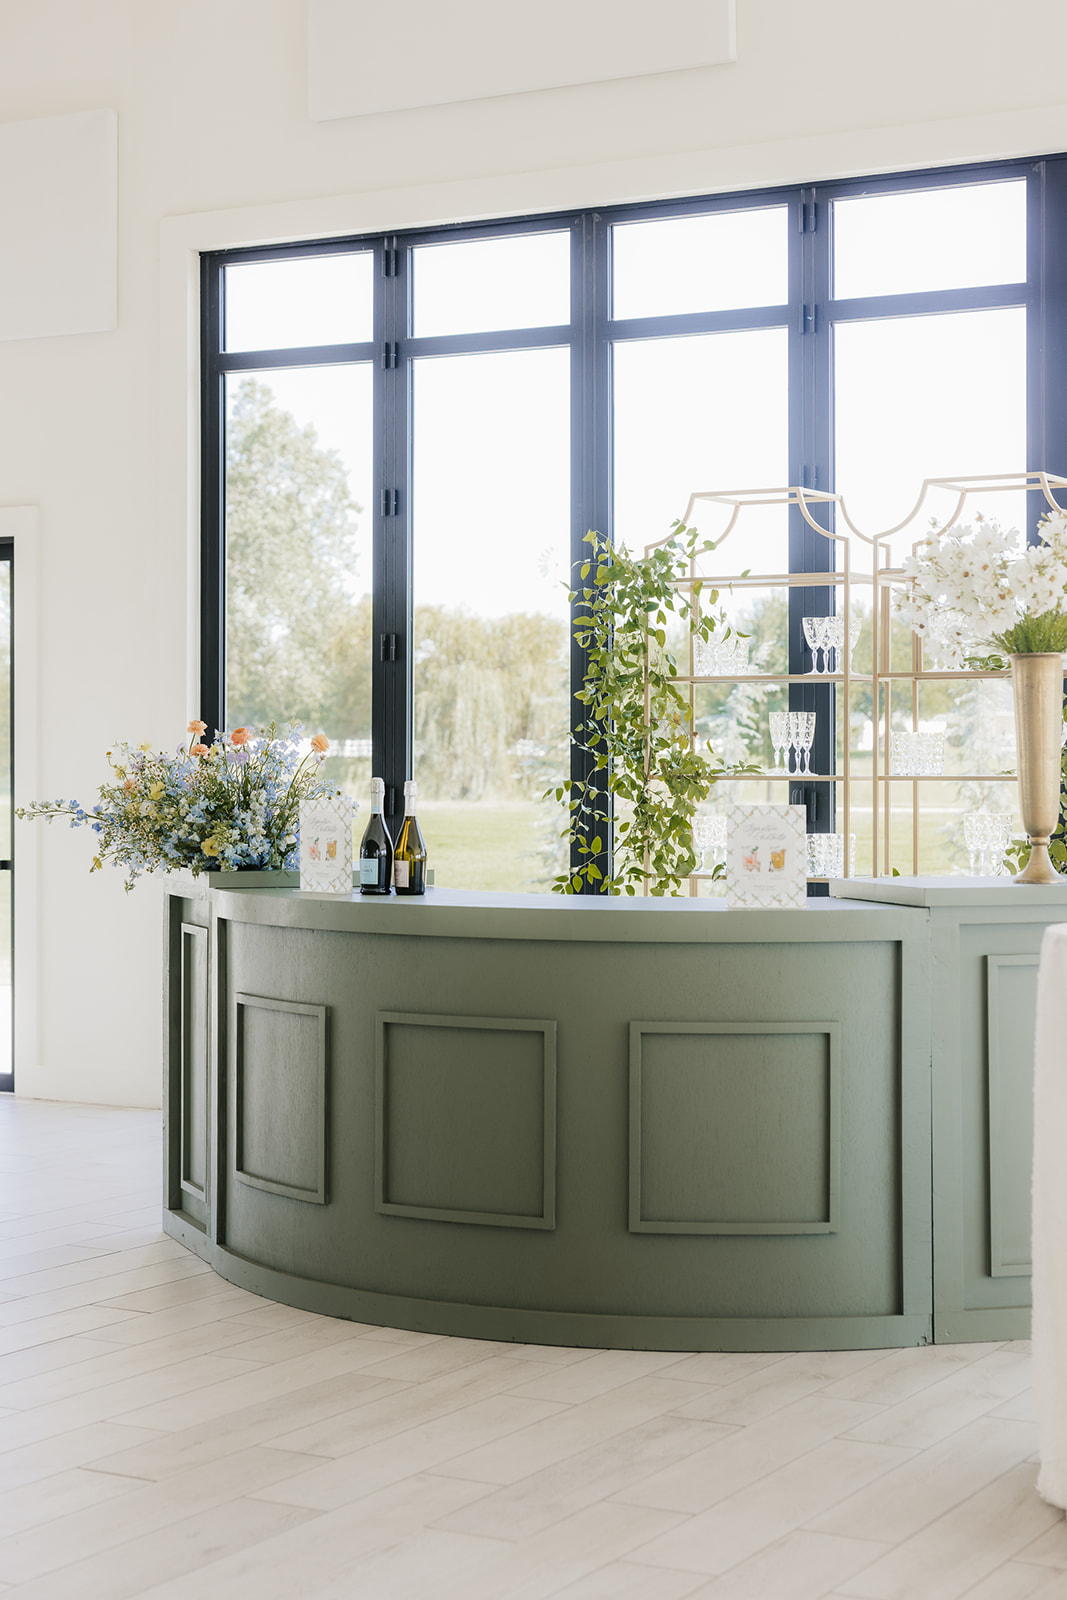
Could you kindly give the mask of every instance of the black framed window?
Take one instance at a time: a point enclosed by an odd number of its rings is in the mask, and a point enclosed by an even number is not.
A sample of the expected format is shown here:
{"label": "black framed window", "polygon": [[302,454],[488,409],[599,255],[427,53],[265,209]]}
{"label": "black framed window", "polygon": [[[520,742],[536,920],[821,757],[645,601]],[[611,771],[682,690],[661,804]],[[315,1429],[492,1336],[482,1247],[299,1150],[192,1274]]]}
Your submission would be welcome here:
{"label": "black framed window", "polygon": [[[331,736],[337,777],[361,795],[372,771],[383,775],[394,820],[405,778],[415,773],[452,867],[442,880],[471,887],[543,888],[558,865],[558,816],[535,799],[565,769],[571,693],[584,668],[562,606],[566,574],[591,526],[638,546],[663,536],[693,489],[796,483],[843,490],[851,510],[879,525],[926,475],[1039,466],[1064,471],[1067,310],[1060,264],[1067,223],[1067,158],[976,167],[204,256],[203,265],[202,718],[212,726],[294,716]],[[829,587],[746,591],[737,603],[773,670],[803,673],[811,663],[801,618],[832,608]],[[765,518],[731,566],[774,572],[826,571],[827,545],[795,513]],[[780,690],[780,705],[820,712],[812,769],[830,772],[840,739],[827,686],[794,684]],[[723,694],[698,700],[698,722],[728,747],[737,711]],[[832,785],[796,785],[816,830],[834,826]]]}

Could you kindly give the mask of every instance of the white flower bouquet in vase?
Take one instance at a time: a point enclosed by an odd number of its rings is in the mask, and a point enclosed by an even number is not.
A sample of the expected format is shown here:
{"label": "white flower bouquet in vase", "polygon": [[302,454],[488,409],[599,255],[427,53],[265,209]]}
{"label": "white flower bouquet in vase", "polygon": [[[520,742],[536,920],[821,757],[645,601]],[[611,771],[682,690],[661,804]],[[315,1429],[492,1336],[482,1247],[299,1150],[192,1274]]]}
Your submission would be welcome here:
{"label": "white flower bouquet in vase", "polygon": [[996,521],[976,518],[975,523],[932,532],[903,564],[905,581],[895,598],[896,613],[950,665],[1003,666],[1007,656],[1012,669],[1021,814],[1031,847],[1029,861],[1014,881],[1024,883],[1059,882],[1047,848],[1059,820],[1063,697],[1063,657],[1067,647],[1067,512],[1054,510],[1038,524],[1039,543],[1028,545],[1017,529],[1003,529]]}

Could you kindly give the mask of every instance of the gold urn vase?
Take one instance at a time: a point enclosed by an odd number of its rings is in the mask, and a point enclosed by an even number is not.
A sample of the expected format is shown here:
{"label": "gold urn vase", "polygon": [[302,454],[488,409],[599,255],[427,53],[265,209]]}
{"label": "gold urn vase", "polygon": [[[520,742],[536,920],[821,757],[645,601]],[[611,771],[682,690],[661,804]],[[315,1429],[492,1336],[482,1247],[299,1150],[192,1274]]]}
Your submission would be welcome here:
{"label": "gold urn vase", "polygon": [[1016,883],[1035,884],[1056,883],[1062,881],[1049,856],[1049,841],[1058,824],[1060,805],[1064,659],[1059,652],[1011,655],[1016,734],[1019,801],[1023,825],[1032,845],[1027,867],[1013,879]]}

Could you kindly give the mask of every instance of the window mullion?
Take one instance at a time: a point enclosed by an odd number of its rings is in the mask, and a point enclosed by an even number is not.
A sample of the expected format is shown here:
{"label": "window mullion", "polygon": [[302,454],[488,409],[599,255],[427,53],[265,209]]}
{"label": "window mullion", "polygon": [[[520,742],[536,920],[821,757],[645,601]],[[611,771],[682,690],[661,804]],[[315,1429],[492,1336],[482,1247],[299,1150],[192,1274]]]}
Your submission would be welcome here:
{"label": "window mullion", "polygon": [[[791,232],[790,277],[790,479],[798,485],[825,490],[832,482],[832,410],[830,376],[830,333],[827,312],[830,284],[828,202],[814,189],[800,189],[795,199],[795,224]],[[816,712],[816,724],[811,763],[815,772],[833,770],[835,743],[833,686],[824,684],[790,684],[789,708]],[[805,672],[810,661],[802,626],[804,616],[826,614],[834,608],[830,586],[792,587],[789,593],[789,671],[796,674]],[[810,527],[797,508],[791,508],[789,539],[791,572],[828,571],[833,560],[832,545]],[[790,786],[790,800],[807,806],[809,831],[832,831],[834,807],[833,785],[808,783]]]}
{"label": "window mullion", "polygon": [[[571,287],[572,312],[571,381],[571,578],[588,553],[584,535],[593,528],[611,537],[612,453],[611,351],[608,334],[610,259],[610,228],[600,215],[592,213],[579,218],[572,226]],[[593,784],[599,792],[598,808],[608,815],[604,850],[595,858],[603,876],[599,885],[584,884],[583,893],[603,892],[610,870],[610,841],[613,822],[606,770],[597,770],[591,756],[572,744],[570,754],[571,782]],[[575,611],[572,605],[570,656],[571,687],[570,716],[572,729],[587,718],[587,708],[574,697],[584,680],[588,655],[573,638]],[[572,870],[588,861],[574,841],[570,864]]]}
{"label": "window mullion", "polygon": [[223,346],[224,270],[218,259],[206,254],[201,259],[201,524],[200,587],[200,716],[210,733],[223,727],[225,719],[225,613],[226,580],[224,508],[225,504],[225,476],[223,380],[219,356]]}
{"label": "window mullion", "polygon": [[[402,811],[403,784],[412,772],[412,639],[410,361],[404,350],[409,328],[410,251],[388,236],[376,244],[375,337],[380,356],[375,365],[373,520],[372,734],[375,772],[385,778],[387,822],[394,833]],[[390,345],[396,348],[397,360],[383,354]]]}
{"label": "window mullion", "polygon": [[[1027,467],[1067,476],[1067,157],[1049,158],[1035,165],[1028,175],[1028,276],[1030,291],[1027,306]],[[1028,538],[1036,540],[1036,521],[1048,509],[1042,493],[1029,494]]]}

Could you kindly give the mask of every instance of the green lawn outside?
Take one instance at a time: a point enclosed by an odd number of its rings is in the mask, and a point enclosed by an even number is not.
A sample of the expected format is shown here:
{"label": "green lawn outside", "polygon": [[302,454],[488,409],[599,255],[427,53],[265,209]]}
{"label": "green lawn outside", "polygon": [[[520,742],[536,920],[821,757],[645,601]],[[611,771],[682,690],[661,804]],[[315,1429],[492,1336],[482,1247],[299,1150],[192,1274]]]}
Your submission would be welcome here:
{"label": "green lawn outside", "polygon": [[551,875],[538,853],[562,826],[563,813],[560,809],[558,824],[549,809],[534,803],[509,803],[425,802],[420,799],[417,812],[427,848],[427,866],[434,869],[436,887],[534,893],[549,892]]}

